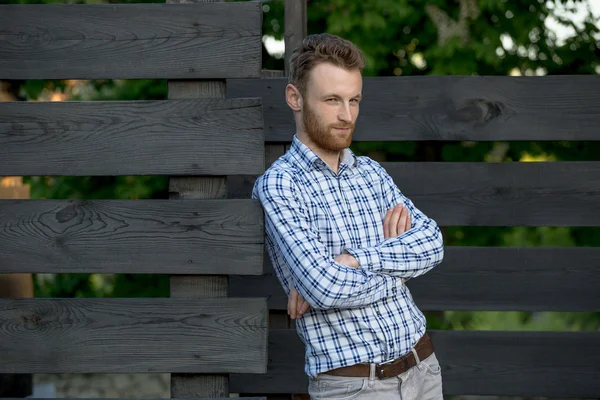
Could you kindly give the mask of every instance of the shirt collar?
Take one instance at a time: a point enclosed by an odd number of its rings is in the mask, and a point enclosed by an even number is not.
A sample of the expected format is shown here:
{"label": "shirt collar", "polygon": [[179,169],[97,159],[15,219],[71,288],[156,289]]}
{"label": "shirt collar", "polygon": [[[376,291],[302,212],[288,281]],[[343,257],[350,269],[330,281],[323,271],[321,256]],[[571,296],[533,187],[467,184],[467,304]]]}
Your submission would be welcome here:
{"label": "shirt collar", "polygon": [[[297,135],[294,135],[290,149],[290,152],[300,166],[309,172],[313,168],[318,168],[321,166],[327,166],[327,164],[315,153],[297,138]],[[342,150],[339,173],[344,169],[343,164],[348,168],[356,167],[357,163],[357,159],[353,152],[348,148]]]}

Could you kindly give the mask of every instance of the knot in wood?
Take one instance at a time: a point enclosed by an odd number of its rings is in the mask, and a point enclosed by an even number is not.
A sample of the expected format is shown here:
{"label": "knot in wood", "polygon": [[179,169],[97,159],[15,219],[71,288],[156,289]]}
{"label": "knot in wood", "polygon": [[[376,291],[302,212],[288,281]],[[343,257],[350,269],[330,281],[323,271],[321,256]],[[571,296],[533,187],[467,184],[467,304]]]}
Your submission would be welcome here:
{"label": "knot in wood", "polygon": [[486,123],[497,118],[504,113],[505,106],[500,102],[496,102],[483,99],[473,99],[466,102],[464,106],[454,111],[451,116],[455,121],[467,122]]}

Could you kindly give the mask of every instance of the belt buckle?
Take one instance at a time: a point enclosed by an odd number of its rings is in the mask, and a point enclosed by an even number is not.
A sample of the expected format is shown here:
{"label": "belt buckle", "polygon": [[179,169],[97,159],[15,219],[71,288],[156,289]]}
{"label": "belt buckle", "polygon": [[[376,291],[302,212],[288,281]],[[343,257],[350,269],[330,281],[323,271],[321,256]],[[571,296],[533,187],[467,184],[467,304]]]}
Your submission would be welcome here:
{"label": "belt buckle", "polygon": [[405,369],[401,372],[405,372],[408,371],[409,367],[409,362],[408,357],[405,356],[394,359],[385,362],[378,364],[377,363],[376,373],[377,377],[381,380],[387,379],[392,377],[396,375],[388,376],[384,376],[384,369],[386,365],[391,364],[397,363],[398,365],[402,365]]}
{"label": "belt buckle", "polygon": [[382,380],[389,378],[390,377],[384,376],[384,370],[385,366],[396,362],[400,360],[397,357],[396,359],[392,359],[378,364],[376,366],[376,374],[379,379]]}

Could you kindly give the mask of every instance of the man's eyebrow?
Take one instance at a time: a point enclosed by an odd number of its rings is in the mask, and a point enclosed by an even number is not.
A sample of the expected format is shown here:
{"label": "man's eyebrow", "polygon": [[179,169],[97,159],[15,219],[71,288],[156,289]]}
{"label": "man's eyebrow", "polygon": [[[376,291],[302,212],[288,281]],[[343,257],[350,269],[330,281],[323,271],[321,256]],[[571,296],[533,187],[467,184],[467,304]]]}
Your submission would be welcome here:
{"label": "man's eyebrow", "polygon": [[[339,94],[331,93],[327,93],[322,96],[324,98],[334,97],[338,98],[342,97],[338,95]],[[362,99],[362,95],[359,93],[352,97],[353,98],[357,98]]]}

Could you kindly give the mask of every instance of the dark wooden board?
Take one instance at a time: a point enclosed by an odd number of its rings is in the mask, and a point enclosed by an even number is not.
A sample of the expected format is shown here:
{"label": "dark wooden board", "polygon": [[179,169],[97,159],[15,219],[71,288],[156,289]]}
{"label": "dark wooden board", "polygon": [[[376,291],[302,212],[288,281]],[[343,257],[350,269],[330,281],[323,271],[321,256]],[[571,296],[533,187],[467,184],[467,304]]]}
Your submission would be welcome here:
{"label": "dark wooden board", "polygon": [[0,79],[138,79],[253,78],[260,77],[262,12],[260,2],[238,2],[221,4],[105,4],[81,5],[2,5],[0,9]]}
{"label": "dark wooden board", "polygon": [[[386,169],[398,187],[416,206],[442,226],[600,226],[600,162],[524,162],[502,163],[468,162],[385,162],[381,165]],[[228,190],[230,198],[250,198],[256,175],[232,177]]]}
{"label": "dark wooden board", "polygon": [[415,205],[441,225],[450,226],[600,226],[600,162],[542,162],[498,163],[455,162],[449,163],[426,162],[422,163],[382,163],[400,190],[413,201]]}
{"label": "dark wooden board", "polygon": [[[354,136],[354,141],[418,141],[422,140],[443,141],[497,141],[600,140],[598,129],[600,125],[600,76],[576,76],[513,77],[499,76],[474,77],[452,76],[364,77],[363,96]],[[242,79],[233,79],[228,82],[228,97],[263,97],[265,109],[265,133],[267,142],[290,142],[295,131],[293,115],[285,101],[286,78],[271,78],[258,80]]]}
{"label": "dark wooden board", "polygon": [[[507,332],[485,331],[432,331],[431,335],[442,370],[444,394],[451,395],[542,396],[554,397],[597,398],[600,390],[600,332]],[[304,369],[304,347],[294,330],[269,330],[269,363],[266,375],[232,374],[231,391],[243,393],[306,393],[308,384]]]}
{"label": "dark wooden board", "polygon": [[[416,303],[423,310],[510,311],[543,311],[600,312],[600,248],[549,248],[541,247],[521,248],[499,247],[458,247],[450,246],[445,248],[445,256],[441,264],[423,276],[410,280],[407,284]],[[265,274],[260,276],[230,276],[230,297],[267,297],[271,310],[287,310],[287,297],[273,271],[269,256],[265,253]]]}
{"label": "dark wooden board", "polygon": [[264,140],[260,99],[200,99],[194,100],[75,102],[0,102],[0,175],[75,175],[82,176],[105,175],[218,175],[259,174],[264,171]]}
{"label": "dark wooden board", "polygon": [[264,228],[262,211],[258,202],[251,200],[157,200],[0,200],[0,272],[91,273],[144,273],[167,274],[261,274],[263,269]]}
{"label": "dark wooden board", "polygon": [[180,372],[215,373],[238,372],[260,374],[265,372],[267,360],[267,309],[264,299],[181,299],[165,298],[143,299],[111,299],[0,299],[0,353],[2,357],[0,373],[157,373]]}

